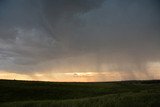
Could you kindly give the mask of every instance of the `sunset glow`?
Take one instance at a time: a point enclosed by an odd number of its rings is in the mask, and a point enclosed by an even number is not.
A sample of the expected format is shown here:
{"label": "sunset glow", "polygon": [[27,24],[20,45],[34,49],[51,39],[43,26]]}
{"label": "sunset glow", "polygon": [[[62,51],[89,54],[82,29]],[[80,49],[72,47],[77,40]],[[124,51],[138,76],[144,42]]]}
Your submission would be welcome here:
{"label": "sunset glow", "polygon": [[[149,63],[148,68],[146,72],[133,71],[131,72],[115,71],[109,72],[111,71],[105,71],[99,72],[97,73],[96,71],[92,72],[66,72],[56,73],[53,71],[45,71],[26,74],[15,73],[3,71],[0,71],[1,72],[0,77],[2,79],[9,79],[14,80],[12,79],[19,80],[26,80],[43,81],[48,81],[65,82],[88,82],[105,81],[118,81],[129,80],[133,80],[138,79],[136,80],[159,79],[160,77],[160,63],[158,62],[154,62],[156,63]],[[68,69],[67,71],[69,71]]]}

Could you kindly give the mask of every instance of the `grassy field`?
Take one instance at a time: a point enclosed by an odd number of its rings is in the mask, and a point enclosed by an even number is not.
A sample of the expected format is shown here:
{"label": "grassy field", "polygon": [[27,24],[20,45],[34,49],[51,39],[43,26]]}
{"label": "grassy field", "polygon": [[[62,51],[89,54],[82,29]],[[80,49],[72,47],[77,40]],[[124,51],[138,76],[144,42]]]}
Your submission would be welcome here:
{"label": "grassy field", "polygon": [[113,82],[109,82],[87,83],[69,83],[47,82],[26,81],[6,80],[0,80],[0,107],[160,107],[160,81],[156,80],[152,81],[133,81]]}

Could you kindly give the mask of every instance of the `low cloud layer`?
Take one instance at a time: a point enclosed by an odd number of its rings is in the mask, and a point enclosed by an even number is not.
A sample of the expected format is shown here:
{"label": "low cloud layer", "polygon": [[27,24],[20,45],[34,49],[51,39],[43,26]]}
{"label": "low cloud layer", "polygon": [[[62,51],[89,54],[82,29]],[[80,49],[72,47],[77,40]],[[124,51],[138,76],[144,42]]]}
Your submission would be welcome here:
{"label": "low cloud layer", "polygon": [[[7,71],[22,74],[45,73],[45,72],[50,73],[74,73],[81,72],[85,73],[90,72],[103,73],[101,72],[111,73],[118,72],[123,74],[127,73],[128,77],[134,77],[137,72],[148,76],[148,78],[152,78],[151,71],[148,75],[148,73],[152,65],[160,62],[160,2],[157,0],[95,0],[13,0],[15,1],[7,0],[0,0],[0,71]],[[160,63],[158,69],[160,69]]]}

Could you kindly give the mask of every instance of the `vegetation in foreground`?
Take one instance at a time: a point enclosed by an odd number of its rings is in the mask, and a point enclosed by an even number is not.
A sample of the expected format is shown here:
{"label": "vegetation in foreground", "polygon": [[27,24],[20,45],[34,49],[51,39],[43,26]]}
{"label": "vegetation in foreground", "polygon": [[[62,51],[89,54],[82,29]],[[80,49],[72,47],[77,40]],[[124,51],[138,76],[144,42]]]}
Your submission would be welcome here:
{"label": "vegetation in foreground", "polygon": [[159,107],[160,105],[160,81],[133,81],[115,82],[111,82],[107,83],[103,82],[95,83],[61,83],[51,82],[21,81],[17,81],[1,80],[0,83],[0,107]]}

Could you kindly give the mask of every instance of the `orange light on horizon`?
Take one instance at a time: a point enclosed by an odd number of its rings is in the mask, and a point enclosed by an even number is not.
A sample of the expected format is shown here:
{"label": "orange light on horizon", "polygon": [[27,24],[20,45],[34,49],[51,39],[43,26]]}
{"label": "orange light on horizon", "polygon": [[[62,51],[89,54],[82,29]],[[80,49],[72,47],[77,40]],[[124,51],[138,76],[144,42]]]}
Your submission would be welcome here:
{"label": "orange light on horizon", "polygon": [[[130,80],[139,80],[156,79],[160,79],[160,63],[158,62],[151,62],[153,63],[148,63],[146,71],[134,71],[130,72],[120,71],[107,71],[107,69],[104,73],[104,71],[98,72],[92,70],[94,69],[89,70],[88,68],[85,72],[80,72],[80,69],[83,71],[85,71],[81,68],[78,69],[74,68],[70,68],[72,69],[71,71],[75,71],[77,72],[66,72],[66,71],[70,71],[68,68],[67,70],[60,69],[58,73],[58,69],[57,68],[56,72],[50,71],[32,72],[31,72],[27,74],[26,75],[23,71],[23,74],[19,73],[20,72],[15,73],[7,71],[0,71],[0,79],[9,79],[26,80],[32,80],[45,81],[49,81],[66,82],[88,82],[105,81],[113,81]],[[88,71],[93,71],[91,72],[87,72]],[[65,72],[61,72],[64,71],[65,71]]]}
{"label": "orange light on horizon", "polygon": [[[8,79],[25,80],[30,80],[43,81],[47,81],[64,82],[90,82],[107,81],[113,81],[130,80],[136,79],[138,80],[155,79],[160,79],[160,73],[154,72],[147,72],[147,74],[142,72],[136,72],[133,74],[128,73],[114,72],[102,72],[98,73],[94,72],[90,72],[82,73],[84,72],[68,73],[45,73],[40,73],[26,74],[10,73],[11,72],[0,71],[0,79]],[[149,77],[147,76],[150,75]],[[132,77],[133,76],[135,77]]]}

